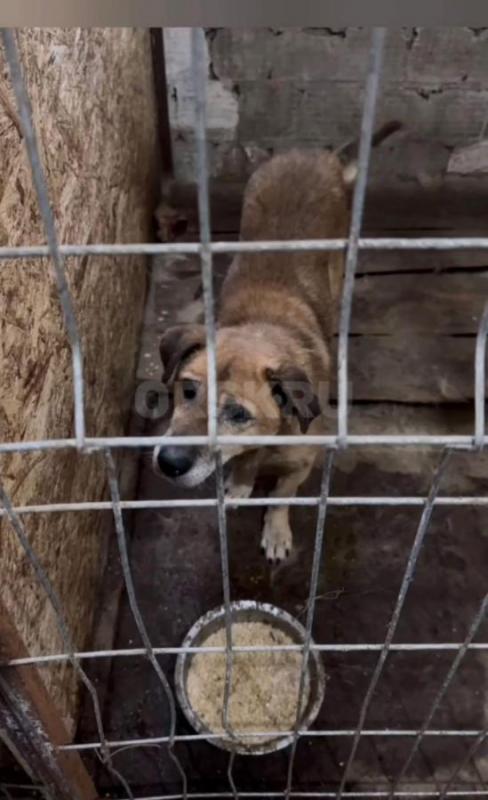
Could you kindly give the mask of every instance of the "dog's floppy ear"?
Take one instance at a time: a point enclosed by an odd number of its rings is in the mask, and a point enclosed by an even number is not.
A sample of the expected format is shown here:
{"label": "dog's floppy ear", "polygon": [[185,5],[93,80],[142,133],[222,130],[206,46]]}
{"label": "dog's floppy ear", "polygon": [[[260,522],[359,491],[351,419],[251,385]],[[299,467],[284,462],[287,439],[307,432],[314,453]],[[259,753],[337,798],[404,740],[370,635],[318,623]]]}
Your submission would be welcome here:
{"label": "dog's floppy ear", "polygon": [[160,342],[160,354],[164,369],[162,381],[167,385],[172,385],[180,368],[187,359],[197,351],[201,349],[205,346],[205,326],[196,324],[183,324],[174,326],[166,330]]}
{"label": "dog's floppy ear", "polygon": [[278,369],[270,369],[266,370],[266,376],[271,388],[272,395],[284,415],[293,415],[298,418],[302,432],[306,430],[311,421],[321,413],[320,404],[310,380],[303,369],[293,366],[285,366]]}

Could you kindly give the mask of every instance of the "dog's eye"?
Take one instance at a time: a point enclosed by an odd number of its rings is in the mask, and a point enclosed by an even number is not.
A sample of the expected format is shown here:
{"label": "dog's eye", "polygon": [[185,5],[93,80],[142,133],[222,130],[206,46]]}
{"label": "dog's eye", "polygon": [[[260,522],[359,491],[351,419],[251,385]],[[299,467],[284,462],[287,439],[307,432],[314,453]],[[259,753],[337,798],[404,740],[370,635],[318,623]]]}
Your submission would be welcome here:
{"label": "dog's eye", "polygon": [[190,401],[195,399],[197,395],[198,389],[198,382],[188,379],[184,379],[182,383],[182,390],[184,399]]}
{"label": "dog's eye", "polygon": [[244,406],[238,405],[231,405],[226,408],[226,415],[228,420],[233,424],[243,424],[250,421],[252,418],[252,416],[248,410]]}

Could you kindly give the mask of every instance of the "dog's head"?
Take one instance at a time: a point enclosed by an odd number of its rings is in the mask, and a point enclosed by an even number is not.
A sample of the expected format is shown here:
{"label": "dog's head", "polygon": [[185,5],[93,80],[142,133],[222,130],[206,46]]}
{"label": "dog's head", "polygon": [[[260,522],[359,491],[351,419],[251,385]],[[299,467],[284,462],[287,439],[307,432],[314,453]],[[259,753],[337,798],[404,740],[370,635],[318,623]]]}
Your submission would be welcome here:
{"label": "dog's head", "polygon": [[[311,420],[320,413],[318,401],[307,372],[308,362],[301,347],[289,336],[272,326],[245,325],[234,328],[222,328],[217,333],[216,347],[217,369],[217,422],[219,435],[271,435],[305,430]],[[207,360],[205,327],[201,325],[180,325],[169,329],[162,338],[160,348],[164,369],[163,381],[167,386],[173,398],[173,412],[167,434],[176,436],[207,435]],[[214,471],[214,461],[207,447],[164,446],[155,448],[153,459],[155,468],[170,480],[187,487],[198,485]],[[233,445],[223,448],[223,462],[227,461],[246,450],[245,446]]]}

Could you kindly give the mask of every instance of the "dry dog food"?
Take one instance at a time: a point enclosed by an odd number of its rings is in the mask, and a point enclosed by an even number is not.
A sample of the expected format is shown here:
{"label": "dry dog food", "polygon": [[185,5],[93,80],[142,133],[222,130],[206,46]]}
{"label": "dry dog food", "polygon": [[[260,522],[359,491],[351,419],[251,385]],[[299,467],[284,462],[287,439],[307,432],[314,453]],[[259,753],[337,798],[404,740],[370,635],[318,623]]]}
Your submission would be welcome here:
{"label": "dry dog food", "polygon": [[[286,731],[292,730],[296,720],[301,667],[303,657],[301,651],[272,651],[268,652],[238,652],[233,654],[232,678],[228,721],[234,735],[255,731]],[[187,690],[190,703],[195,713],[213,733],[223,732],[222,718],[226,668],[226,653],[198,653],[192,659],[187,678]],[[232,625],[232,646],[271,646],[297,644],[288,635],[266,623],[256,622],[237,622]],[[223,627],[202,642],[201,646],[226,646],[225,628]],[[303,709],[307,704],[310,690],[309,678],[307,674],[304,689]],[[248,744],[266,741],[265,737],[243,737],[242,742]]]}

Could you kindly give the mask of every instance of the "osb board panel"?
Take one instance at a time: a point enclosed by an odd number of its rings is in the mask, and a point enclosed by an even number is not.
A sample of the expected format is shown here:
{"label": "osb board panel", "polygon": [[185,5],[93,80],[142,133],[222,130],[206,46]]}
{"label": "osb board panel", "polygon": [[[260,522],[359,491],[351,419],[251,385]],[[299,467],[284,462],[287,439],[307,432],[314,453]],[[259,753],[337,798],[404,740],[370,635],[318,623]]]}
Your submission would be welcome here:
{"label": "osb board panel", "polygon": [[[19,45],[60,240],[66,243],[147,241],[157,163],[154,105],[149,34],[146,30],[122,29],[21,29]],[[65,437],[73,434],[71,358],[62,322],[56,290],[48,261],[3,262],[0,271],[0,350],[1,356],[0,439],[9,441]],[[145,294],[146,264],[143,258],[71,258],[66,267],[75,302],[84,355],[87,430],[90,435],[119,435],[124,432],[132,395],[137,344]],[[62,600],[76,647],[84,647],[90,627],[103,558],[107,517],[90,513],[24,517],[29,537]],[[16,504],[99,499],[107,495],[102,457],[65,452],[5,456],[0,460],[1,475]],[[3,168],[0,177],[0,243],[12,245],[45,243],[23,144],[6,102],[0,102],[0,142]],[[50,609],[8,527],[2,523],[0,542],[1,595],[31,653],[56,652],[63,649]],[[49,687],[69,725],[76,716],[77,688],[72,672],[65,668],[43,672]],[[1,96],[12,97],[4,61],[0,76]]]}

